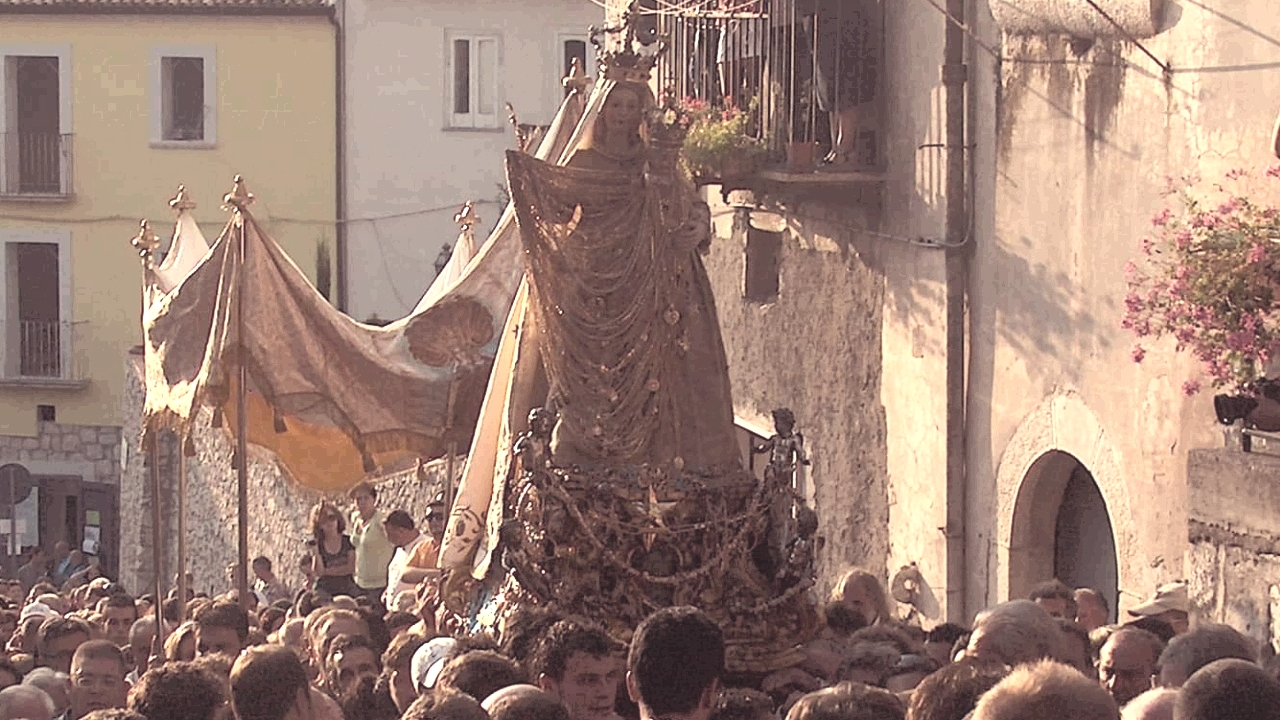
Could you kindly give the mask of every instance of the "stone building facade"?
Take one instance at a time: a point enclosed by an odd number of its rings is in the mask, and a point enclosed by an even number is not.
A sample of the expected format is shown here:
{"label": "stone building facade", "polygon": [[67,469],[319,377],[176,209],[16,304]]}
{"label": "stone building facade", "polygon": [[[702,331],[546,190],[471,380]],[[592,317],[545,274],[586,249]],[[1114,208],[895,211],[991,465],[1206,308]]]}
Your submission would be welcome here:
{"label": "stone building facade", "polygon": [[[230,462],[235,444],[225,429],[211,427],[212,412],[203,411],[193,436],[196,454],[187,458],[186,541],[188,571],[192,573],[196,592],[221,593],[233,588],[226,571],[238,558],[238,477]],[[249,557],[263,555],[272,560],[276,575],[295,591],[304,583],[298,562],[306,551],[304,544],[310,536],[309,512],[324,496],[288,481],[269,454],[250,446],[249,499]],[[140,593],[153,591],[153,494],[147,459],[139,447],[141,410],[146,391],[141,379],[141,356],[133,355],[130,361],[124,434],[127,459],[120,484],[121,508],[121,545],[126,551],[121,559],[120,580],[131,590]],[[168,592],[178,572],[178,535],[177,444],[169,434],[161,442],[159,470],[160,486],[163,591]],[[442,489],[446,463],[439,461],[426,465],[426,482],[420,481],[412,470],[376,479],[380,507],[405,510],[424,528],[428,502]],[[328,497],[346,512],[353,505],[344,497]]]}

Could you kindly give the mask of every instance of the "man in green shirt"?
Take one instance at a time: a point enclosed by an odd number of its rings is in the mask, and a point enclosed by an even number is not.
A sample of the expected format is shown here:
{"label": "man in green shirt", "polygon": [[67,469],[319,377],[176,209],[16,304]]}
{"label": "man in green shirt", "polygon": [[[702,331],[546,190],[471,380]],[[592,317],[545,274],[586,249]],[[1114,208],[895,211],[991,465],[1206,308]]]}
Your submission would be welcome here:
{"label": "man in green shirt", "polygon": [[356,510],[352,514],[350,539],[355,548],[355,582],[362,592],[378,603],[388,583],[388,568],[396,549],[387,537],[383,525],[385,513],[377,507],[377,491],[370,483],[362,482],[349,491],[349,496],[356,506]]}

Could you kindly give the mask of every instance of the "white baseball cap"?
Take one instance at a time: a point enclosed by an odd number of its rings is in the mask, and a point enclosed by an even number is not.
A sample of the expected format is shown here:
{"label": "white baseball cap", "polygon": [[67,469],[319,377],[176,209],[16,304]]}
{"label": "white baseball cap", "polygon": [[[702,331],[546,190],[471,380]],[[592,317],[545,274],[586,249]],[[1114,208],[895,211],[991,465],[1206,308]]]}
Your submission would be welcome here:
{"label": "white baseball cap", "polygon": [[411,661],[411,675],[415,686],[419,691],[432,689],[441,671],[446,663],[446,657],[457,645],[457,641],[450,637],[439,637],[428,641],[416,651]]}

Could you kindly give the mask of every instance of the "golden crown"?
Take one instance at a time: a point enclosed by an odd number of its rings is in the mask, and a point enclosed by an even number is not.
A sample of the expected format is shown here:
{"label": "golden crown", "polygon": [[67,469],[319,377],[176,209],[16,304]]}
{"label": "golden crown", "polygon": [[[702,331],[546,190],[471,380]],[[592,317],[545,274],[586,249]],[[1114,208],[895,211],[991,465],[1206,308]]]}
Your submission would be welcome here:
{"label": "golden crown", "polygon": [[[666,48],[666,41],[658,40],[655,27],[641,22],[642,17],[639,3],[634,0],[623,14],[619,25],[589,28],[590,41],[596,50],[597,62],[603,79],[619,82],[635,82],[645,84],[649,82],[651,71]],[[604,36],[622,36],[613,49],[605,49]],[[640,53],[636,47],[650,47],[656,40],[658,47],[652,53]]]}

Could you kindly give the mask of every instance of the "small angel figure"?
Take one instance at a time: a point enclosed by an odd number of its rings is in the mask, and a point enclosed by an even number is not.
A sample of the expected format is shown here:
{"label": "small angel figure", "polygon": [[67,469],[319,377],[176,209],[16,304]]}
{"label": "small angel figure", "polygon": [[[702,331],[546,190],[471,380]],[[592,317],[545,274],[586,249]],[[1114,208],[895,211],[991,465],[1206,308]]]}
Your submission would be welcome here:
{"label": "small angel figure", "polygon": [[556,419],[555,413],[543,407],[538,407],[531,410],[528,416],[528,431],[520,435],[513,447],[514,452],[522,459],[522,473],[545,470],[549,463],[551,438]]}
{"label": "small angel figure", "polygon": [[812,577],[814,560],[816,555],[815,538],[818,528],[818,517],[815,511],[802,504],[796,507],[795,526],[796,535],[788,543],[785,562],[775,577],[784,588],[789,588],[804,580]]}
{"label": "small angel figure", "polygon": [[766,477],[785,480],[787,485],[791,487],[797,461],[802,465],[807,466],[811,464],[804,450],[803,443],[803,435],[794,431],[795,423],[794,413],[789,408],[779,408],[772,411],[775,428],[775,434],[761,444],[752,447],[752,454],[770,454],[769,462],[766,468]]}

